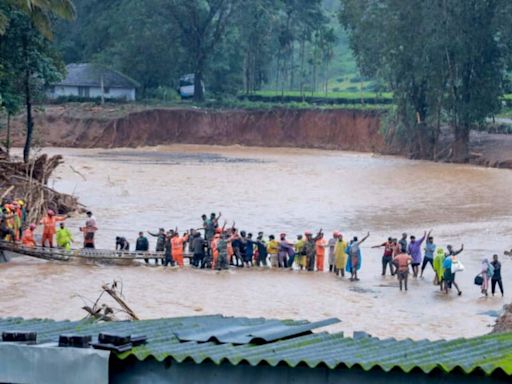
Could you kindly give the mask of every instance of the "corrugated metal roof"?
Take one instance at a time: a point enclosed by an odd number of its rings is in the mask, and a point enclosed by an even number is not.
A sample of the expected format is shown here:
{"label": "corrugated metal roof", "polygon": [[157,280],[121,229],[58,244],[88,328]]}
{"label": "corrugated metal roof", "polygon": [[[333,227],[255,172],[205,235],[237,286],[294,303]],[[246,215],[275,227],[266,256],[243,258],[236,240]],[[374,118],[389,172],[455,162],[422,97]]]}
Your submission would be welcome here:
{"label": "corrugated metal roof", "polygon": [[133,356],[142,361],[151,356],[160,361],[170,357],[179,362],[189,359],[199,364],[205,361],[210,361],[216,364],[228,362],[234,365],[245,363],[255,366],[262,364],[276,365],[285,364],[294,367],[300,364],[304,364],[312,368],[322,364],[332,369],[339,367],[360,367],[366,371],[377,367],[387,372],[397,367],[406,373],[418,368],[425,374],[437,369],[447,373],[460,369],[467,374],[480,370],[489,375],[501,370],[507,376],[512,376],[512,334],[494,334],[468,339],[460,339],[445,341],[379,339],[371,337],[366,337],[357,339],[345,337],[341,333],[331,334],[322,332],[276,341],[261,345],[247,344],[188,341],[181,343],[176,334],[191,334],[194,330],[199,334],[213,334],[223,329],[238,330],[251,328],[264,333],[266,328],[272,336],[276,326],[307,326],[309,322],[224,317],[220,316],[203,316],[130,322],[98,323],[42,320],[0,319],[0,331],[13,330],[38,332],[38,342],[56,342],[60,334],[66,333],[89,334],[96,337],[99,332],[106,332],[124,334],[145,334],[148,338],[147,344],[135,348],[118,356],[121,360]]}
{"label": "corrugated metal roof", "polygon": [[209,326],[204,329],[198,329],[186,330],[182,332],[176,332],[175,334],[180,341],[212,342],[221,343],[230,343],[238,345],[243,344],[261,344],[284,339],[303,335],[309,333],[314,329],[320,328],[334,324],[339,323],[340,319],[333,318],[311,323],[307,322],[303,324],[285,324],[281,321],[277,320],[268,320],[261,324],[253,325],[240,325],[228,326],[220,324],[220,328],[213,328]]}

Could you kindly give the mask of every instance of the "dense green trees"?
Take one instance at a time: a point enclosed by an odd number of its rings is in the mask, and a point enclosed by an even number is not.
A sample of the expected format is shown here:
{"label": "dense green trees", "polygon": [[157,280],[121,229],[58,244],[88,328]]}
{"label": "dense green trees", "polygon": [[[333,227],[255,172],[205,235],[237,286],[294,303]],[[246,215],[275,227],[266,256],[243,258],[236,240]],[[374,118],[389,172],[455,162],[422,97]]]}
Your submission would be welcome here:
{"label": "dense green trees", "polygon": [[75,15],[75,10],[71,0],[3,0],[4,5],[0,10],[0,34],[5,33],[11,19],[10,10],[14,10],[25,13],[31,20],[34,26],[44,35],[48,38],[52,38],[52,17],[59,17],[65,19],[73,19]]}
{"label": "dense green trees", "polygon": [[273,88],[309,89],[319,88],[319,77],[324,74],[326,65],[332,60],[332,50],[336,40],[320,0],[112,0],[107,2],[99,0],[75,0],[78,17],[75,23],[59,22],[55,33],[57,44],[66,62],[100,62],[126,73],[142,85],[142,97],[152,96],[158,88],[176,87],[180,74],[195,73],[198,84],[204,78],[206,89],[216,94],[227,93],[235,94],[239,91],[250,93],[272,83]]}
{"label": "dense green trees", "polygon": [[204,98],[203,89],[203,75],[213,53],[215,48],[218,47],[225,35],[226,30],[231,26],[233,14],[239,2],[236,0],[170,0],[164,8],[168,13],[172,21],[177,25],[184,48],[190,58],[195,81],[195,88],[194,99],[201,102]]}
{"label": "dense green trees", "polygon": [[[29,161],[33,130],[32,106],[34,95],[38,92],[43,92],[43,85],[58,79],[63,72],[63,65],[48,39],[52,36],[51,22],[53,17],[74,18],[74,6],[69,0],[8,0],[0,6],[0,92],[2,103],[2,107],[7,113],[7,120],[8,124],[10,115],[18,111],[24,102],[26,117],[26,140],[23,153],[24,161]],[[8,136],[6,146],[10,145]]]}
{"label": "dense green trees", "polygon": [[[320,90],[327,90],[338,42],[345,37],[331,14],[338,12],[339,20],[346,30],[361,73],[366,78],[377,80],[393,92],[396,104],[395,134],[418,156],[436,158],[441,126],[447,122],[454,128],[453,158],[458,161],[467,161],[469,130],[500,110],[503,91],[507,85],[507,70],[512,62],[512,2],[505,0],[276,0],[75,0],[77,19],[74,23],[56,19],[73,17],[75,9],[70,0],[4,0],[0,5],[0,95],[4,109],[14,114],[23,102],[27,108],[28,144],[31,136],[30,107],[33,90],[39,85],[55,77],[62,68],[53,49],[57,50],[65,62],[99,62],[127,74],[142,85],[138,95],[144,98],[161,98],[176,97],[175,89],[182,74],[194,73],[197,86],[203,80],[209,95],[235,95],[240,92],[249,94],[264,88],[284,92],[290,90],[299,91],[301,95]],[[196,100],[203,100],[202,87],[197,87]],[[53,29],[55,37],[53,48],[49,40]],[[337,73],[337,81],[346,81]]]}
{"label": "dense green trees", "polygon": [[356,55],[361,71],[368,76],[383,78],[394,92],[397,105],[397,117],[413,151],[422,155],[435,157],[441,119],[445,119],[454,127],[455,139],[452,149],[453,160],[466,161],[469,155],[468,146],[470,129],[499,111],[506,72],[506,58],[508,54],[508,41],[504,38],[509,32],[510,2],[506,0],[438,0],[426,2],[421,0],[342,0],[341,21],[348,30],[352,47]]}

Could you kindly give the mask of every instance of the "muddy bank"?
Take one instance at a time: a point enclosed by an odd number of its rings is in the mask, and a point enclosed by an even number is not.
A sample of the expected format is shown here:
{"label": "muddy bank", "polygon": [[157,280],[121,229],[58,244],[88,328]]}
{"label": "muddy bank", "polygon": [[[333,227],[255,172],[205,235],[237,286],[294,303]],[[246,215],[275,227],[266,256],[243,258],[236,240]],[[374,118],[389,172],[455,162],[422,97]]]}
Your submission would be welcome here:
{"label": "muddy bank", "polygon": [[[41,109],[35,116],[36,142],[41,146],[91,148],[135,147],[178,144],[238,145],[249,146],[313,148],[320,149],[341,150],[410,156],[406,149],[388,145],[381,129],[382,111],[345,110],[337,109],[329,110],[307,109],[240,110],[174,109],[155,109],[138,105],[128,106],[96,106],[79,105],[49,106]],[[512,168],[512,135],[472,132],[470,150],[472,164],[500,168]],[[23,143],[23,117],[14,120],[14,141],[17,146]],[[444,132],[440,140],[441,146],[448,150],[453,138],[449,132]]]}
{"label": "muddy bank", "polygon": [[[72,113],[63,106],[51,106],[36,114],[35,120],[38,131],[38,143],[42,146],[92,148],[134,147],[175,144],[198,144],[293,147],[346,150],[365,152],[382,152],[386,148],[383,136],[379,132],[380,123],[379,112],[373,111],[329,110],[289,110],[249,111],[237,110],[221,111],[190,109],[158,109],[131,111],[122,116],[117,116],[105,108],[93,107],[81,114]],[[22,116],[15,121],[15,142],[21,145],[23,120]]]}
{"label": "muddy bank", "polygon": [[505,305],[503,308],[503,313],[498,318],[493,328],[493,333],[498,333],[511,332],[512,330],[512,304],[508,304],[510,305]]}

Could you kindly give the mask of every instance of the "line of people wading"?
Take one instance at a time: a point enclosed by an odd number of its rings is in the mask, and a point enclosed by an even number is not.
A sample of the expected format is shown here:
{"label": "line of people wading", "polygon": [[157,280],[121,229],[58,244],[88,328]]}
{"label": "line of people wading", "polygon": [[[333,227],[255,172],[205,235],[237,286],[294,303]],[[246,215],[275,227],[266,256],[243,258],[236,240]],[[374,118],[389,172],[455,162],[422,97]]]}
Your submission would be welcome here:
{"label": "line of people wading", "polygon": [[[324,272],[326,251],[329,271],[341,277],[350,276],[350,281],[359,281],[358,273],[362,265],[361,244],[369,238],[369,232],[363,238],[353,237],[348,243],[341,232],[334,232],[331,239],[326,240],[322,228],[315,234],[307,231],[302,235],[298,235],[295,242],[288,241],[286,233],[281,233],[278,239],[272,234],[265,241],[263,232],[259,232],[256,237],[245,231],[238,231],[234,222],[231,227],[219,226],[220,214],[212,213],[209,218],[202,214],[202,228],[191,229],[180,235],[177,228],[166,232],[162,227],[155,233],[148,231],[149,236],[156,237],[156,251],[165,254],[161,265],[184,267],[184,256],[186,248],[192,257],[190,263],[194,268],[221,270],[227,269],[231,266],[242,267],[263,267],[284,268]],[[383,248],[382,265],[382,276],[386,275],[388,269],[391,276],[397,276],[400,290],[408,291],[408,280],[411,268],[414,278],[422,277],[429,264],[435,273],[434,283],[447,294],[454,286],[460,296],[462,292],[455,280],[457,272],[465,270],[458,256],[464,249],[464,244],[457,251],[449,244],[446,251],[435,245],[430,231],[424,233],[420,239],[403,233],[400,239],[389,237],[387,241],[371,248]],[[2,240],[19,241],[25,246],[36,247],[34,235],[36,224],[31,224],[22,232],[23,202],[18,202],[3,207],[2,224]],[[57,246],[69,250],[73,241],[71,234],[64,224],[65,217],[55,215],[50,209],[41,221],[43,226],[42,247],[53,247],[53,236],[57,236]],[[493,296],[497,284],[502,295],[504,294],[501,274],[501,265],[497,255],[493,255],[492,263],[486,257],[482,261],[482,269],[475,278],[475,284],[481,286],[481,293],[487,297],[489,282]],[[97,230],[96,220],[89,210],[85,224],[80,230],[84,236],[84,248],[95,248],[94,235]],[[140,231],[135,248],[135,252],[149,252],[149,239]],[[118,236],[116,240],[116,250],[129,252],[130,246],[126,238]],[[156,258],[154,264],[158,264],[160,259]],[[150,263],[150,259],[145,259],[145,263]],[[56,230],[57,223],[60,228]]]}
{"label": "line of people wading", "polygon": [[[327,254],[327,262],[329,271],[341,277],[350,276],[350,281],[359,281],[358,273],[362,265],[361,244],[369,238],[369,232],[363,238],[353,237],[348,243],[341,232],[334,232],[331,239],[326,240],[322,228],[315,234],[308,232],[298,236],[294,242],[288,241],[286,233],[281,233],[278,239],[271,234],[266,241],[262,231],[254,238],[252,233],[237,230],[234,222],[231,227],[219,226],[220,214],[212,213],[209,218],[202,214],[203,224],[201,228],[191,229],[180,235],[177,229],[166,232],[162,227],[156,234],[148,231],[149,235],[157,238],[156,251],[165,253],[162,265],[184,267],[184,251],[188,246],[188,253],[192,256],[190,264],[194,267],[203,269],[208,268],[219,270],[227,269],[231,266],[242,267],[261,267],[284,268],[323,272]],[[414,278],[422,278],[425,270],[429,264],[435,273],[434,283],[447,295],[454,286],[460,296],[462,292],[455,280],[456,273],[465,270],[457,256],[465,249],[463,244],[457,251],[449,244],[446,251],[434,244],[434,239],[429,230],[420,239],[403,233],[400,240],[390,237],[386,242],[371,247],[384,249],[382,260],[382,275],[385,276],[389,266],[389,273],[393,276],[397,276],[400,290],[408,291],[408,278],[411,270]],[[501,276],[501,264],[495,254],[492,262],[482,260],[482,269],[475,279],[475,283],[482,286],[481,293],[487,295],[488,286],[490,281],[493,296],[497,284],[503,296],[503,286]],[[149,241],[141,231],[136,242],[136,251],[145,252],[149,250]],[[116,249],[129,250],[129,243],[125,238],[116,237]]]}

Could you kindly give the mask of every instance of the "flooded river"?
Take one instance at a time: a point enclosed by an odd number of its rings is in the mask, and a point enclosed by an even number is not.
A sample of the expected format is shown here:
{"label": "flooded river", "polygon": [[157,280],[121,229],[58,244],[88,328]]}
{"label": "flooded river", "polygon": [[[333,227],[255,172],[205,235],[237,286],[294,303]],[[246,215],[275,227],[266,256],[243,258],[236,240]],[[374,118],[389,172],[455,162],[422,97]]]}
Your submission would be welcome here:
{"label": "flooded river", "polygon": [[[335,315],[343,322],[329,329],[346,331],[363,330],[380,337],[431,339],[464,337],[487,333],[495,315],[511,296],[482,298],[473,282],[482,258],[512,248],[511,171],[424,162],[354,153],[293,149],[181,146],[113,150],[47,149],[47,153],[63,153],[66,161],[52,182],[58,190],[74,194],[94,212],[98,222],[97,247],[113,248],[115,235],[124,235],[134,245],[137,232],[178,226],[182,230],[201,226],[200,214],[220,211],[230,224],[234,220],[239,228],[255,233],[261,230],[267,234],[285,232],[293,239],[305,230],[315,231],[322,227],[329,236],[333,230],[341,230],[347,238],[371,231],[371,237],[363,246],[363,265],[360,282],[354,283],[336,278],[330,274],[266,270],[233,270],[222,272],[165,269],[161,268],[67,265],[20,258],[0,267],[0,316],[45,317],[59,319],[78,319],[83,316],[81,296],[95,300],[102,284],[116,279],[123,281],[125,298],[141,318],[150,318],[221,313],[226,315],[317,320]],[[429,268],[424,278],[411,281],[409,293],[400,293],[395,278],[380,276],[382,250],[369,248],[403,232],[419,235],[432,227],[436,245],[465,245],[466,250],[461,256],[467,270],[456,275],[464,295],[445,296],[432,284],[433,272]],[[510,288],[512,262],[502,255],[505,290]],[[79,247],[81,238],[77,228],[85,221],[81,216],[67,220]],[[152,249],[156,242],[150,237]]]}

